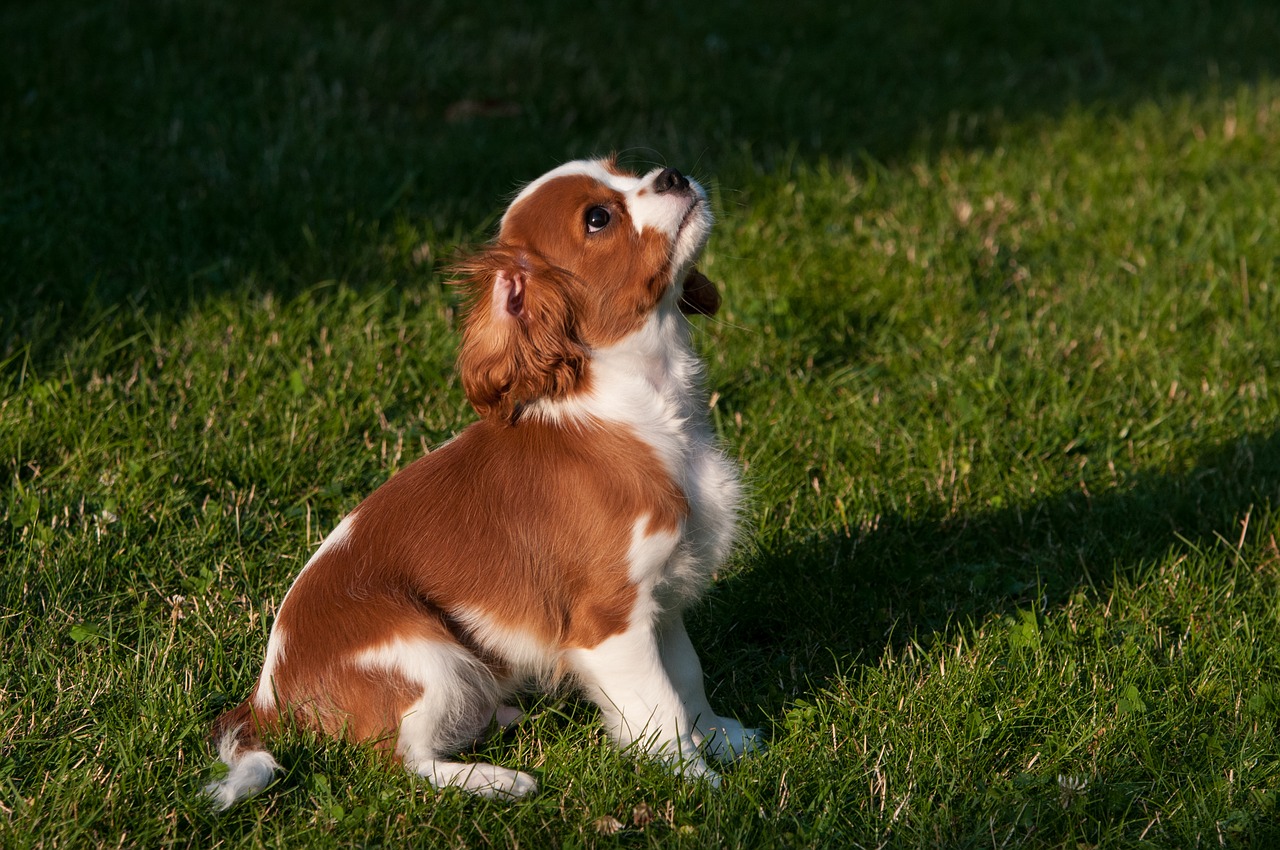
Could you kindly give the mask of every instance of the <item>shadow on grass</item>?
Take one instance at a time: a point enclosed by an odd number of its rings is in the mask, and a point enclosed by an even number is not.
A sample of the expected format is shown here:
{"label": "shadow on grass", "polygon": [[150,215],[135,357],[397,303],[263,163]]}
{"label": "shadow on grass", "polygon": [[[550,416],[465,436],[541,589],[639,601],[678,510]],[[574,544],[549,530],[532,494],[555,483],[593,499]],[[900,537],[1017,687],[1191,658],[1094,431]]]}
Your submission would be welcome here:
{"label": "shadow on grass", "polygon": [[[768,716],[777,716],[787,702],[858,662],[873,663],[885,649],[913,640],[925,646],[961,627],[1021,609],[1053,609],[1082,588],[1103,599],[1117,579],[1140,579],[1146,569],[1174,553],[1236,546],[1246,519],[1253,518],[1248,543],[1271,524],[1280,491],[1280,432],[1247,435],[1210,448],[1184,470],[1138,473],[1106,493],[1065,492],[1016,508],[1005,508],[961,517],[911,520],[886,515],[867,531],[805,540],[782,536],[778,546],[762,549],[747,574],[721,585],[695,624],[712,680],[725,679],[721,703],[745,705],[757,699]],[[733,679],[735,669],[752,671],[740,684]]]}
{"label": "shadow on grass", "polygon": [[288,297],[323,279],[341,279],[353,287],[421,284],[431,272],[406,260],[415,244],[475,238],[516,184],[569,157],[617,149],[712,176],[741,156],[765,173],[792,159],[895,160],[911,150],[984,146],[1009,123],[1052,119],[1073,104],[1106,111],[1255,81],[1277,71],[1280,9],[1254,0],[1092,0],[1067,6],[1023,0],[936,0],[911,4],[798,2],[779,8],[733,3],[627,5],[595,17],[559,0],[526,4],[315,3],[303,9],[246,4],[27,4],[0,13],[7,48],[0,60],[0,161],[6,163],[0,238],[10,253],[0,272],[0,358],[28,346],[36,362],[50,361],[93,320],[116,310],[171,315],[211,294],[266,288]]}

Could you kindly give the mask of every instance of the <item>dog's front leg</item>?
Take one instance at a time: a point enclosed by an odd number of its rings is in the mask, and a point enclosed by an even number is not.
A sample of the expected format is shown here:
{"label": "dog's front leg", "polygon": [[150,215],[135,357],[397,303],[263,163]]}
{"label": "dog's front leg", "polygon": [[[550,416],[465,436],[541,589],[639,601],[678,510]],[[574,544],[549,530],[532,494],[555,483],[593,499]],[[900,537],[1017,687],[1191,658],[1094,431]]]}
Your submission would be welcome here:
{"label": "dog's front leg", "polygon": [[696,651],[689,636],[682,617],[678,612],[667,615],[659,630],[659,643],[661,656],[669,677],[681,698],[687,713],[694,721],[694,739],[707,753],[722,762],[729,762],[749,753],[765,749],[759,730],[745,727],[735,719],[717,715],[710,706],[706,693],[703,671]]}
{"label": "dog's front leg", "polygon": [[647,625],[612,636],[591,649],[572,650],[567,657],[578,679],[592,700],[600,707],[605,725],[614,741],[621,747],[635,745],[668,763],[681,775],[704,778],[718,787],[720,776],[710,769],[699,750],[694,720],[667,672],[654,630]]}

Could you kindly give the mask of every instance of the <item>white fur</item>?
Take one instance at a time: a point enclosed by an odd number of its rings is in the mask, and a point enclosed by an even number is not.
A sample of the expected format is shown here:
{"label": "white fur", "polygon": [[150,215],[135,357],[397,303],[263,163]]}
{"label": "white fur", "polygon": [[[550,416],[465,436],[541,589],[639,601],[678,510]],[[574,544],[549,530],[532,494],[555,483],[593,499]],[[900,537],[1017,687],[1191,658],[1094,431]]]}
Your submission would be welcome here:
{"label": "white fur", "polygon": [[[627,206],[636,232],[641,233],[647,229],[653,229],[673,239],[677,236],[691,207],[706,202],[705,193],[699,184],[690,180],[690,187],[695,190],[693,198],[673,191],[659,192],[653,188],[653,181],[662,173],[662,169],[656,169],[644,177],[640,183],[625,193]],[[710,221],[700,221],[695,233],[696,241],[700,244],[709,229]]]}
{"label": "white fur", "polygon": [[628,553],[629,578],[637,588],[641,599],[631,617],[632,622],[650,620],[658,613],[652,606],[654,589],[667,580],[666,568],[679,548],[681,537],[680,530],[649,532],[650,517],[646,514],[639,517],[633,525],[632,540]]}
{"label": "white fur", "polygon": [[586,692],[600,708],[606,730],[620,747],[637,746],[644,752],[686,766],[685,773],[694,776],[714,776],[699,753],[693,735],[693,724],[663,664],[653,629],[634,627],[591,648],[570,650],[566,658]]}
{"label": "white fur", "polygon": [[640,179],[611,173],[600,160],[578,160],[566,163],[548,172],[526,185],[512,201],[502,219],[505,224],[507,216],[520,202],[528,198],[549,181],[561,177],[577,175],[588,176],[617,191],[628,193],[640,184]]}
{"label": "white fur", "polygon": [[394,671],[424,688],[421,696],[401,717],[396,749],[406,768],[420,775],[436,787],[455,786],[483,796],[518,797],[536,790],[536,781],[527,774],[485,763],[467,764],[440,758],[479,738],[496,715],[509,719],[510,712],[499,705],[499,697],[508,690],[472,655],[460,646],[423,640],[396,640],[358,654],[356,663],[370,668]]}
{"label": "white fur", "polygon": [[681,699],[685,711],[694,723],[693,738],[703,751],[722,762],[728,762],[750,752],[763,749],[762,739],[758,730],[745,727],[735,719],[717,715],[711,708],[705,692],[704,676],[699,660],[681,617],[667,617],[660,625],[658,636],[659,648],[664,667]]}
{"label": "white fur", "polygon": [[465,763],[442,760],[433,760],[417,764],[413,770],[437,788],[454,787],[489,798],[508,799],[520,798],[537,790],[537,780],[529,774],[487,763]]}
{"label": "white fur", "polygon": [[464,626],[473,640],[508,663],[519,677],[526,679],[549,679],[555,663],[554,651],[533,635],[523,630],[498,624],[482,611],[459,606],[450,609],[450,615]]}
{"label": "white fur", "polygon": [[236,741],[237,729],[230,729],[225,732],[219,743],[219,758],[229,768],[226,776],[203,787],[203,794],[210,799],[217,810],[225,810],[238,801],[261,791],[269,785],[275,771],[282,768],[266,750],[241,750]]}
{"label": "white fur", "polygon": [[677,281],[682,280],[684,273],[702,248],[714,222],[708,206],[706,192],[699,183],[689,178],[692,195],[670,191],[658,193],[652,185],[663,169],[655,169],[643,178],[639,184],[626,193],[627,206],[638,234],[651,227],[672,240],[671,258],[674,269],[678,272]]}
{"label": "white fur", "polygon": [[275,668],[284,660],[286,639],[284,631],[277,621],[273,626],[269,635],[263,668],[252,701],[256,707],[263,710],[274,708],[275,704],[274,677]]}
{"label": "white fur", "polygon": [[422,687],[422,695],[402,715],[395,749],[405,766],[436,786],[455,785],[488,796],[519,796],[535,789],[536,783],[526,774],[487,764],[463,764],[440,758],[481,737],[499,709],[499,697],[508,691],[478,659],[461,646],[434,641],[397,639],[358,654],[355,663],[377,670],[393,671]]}

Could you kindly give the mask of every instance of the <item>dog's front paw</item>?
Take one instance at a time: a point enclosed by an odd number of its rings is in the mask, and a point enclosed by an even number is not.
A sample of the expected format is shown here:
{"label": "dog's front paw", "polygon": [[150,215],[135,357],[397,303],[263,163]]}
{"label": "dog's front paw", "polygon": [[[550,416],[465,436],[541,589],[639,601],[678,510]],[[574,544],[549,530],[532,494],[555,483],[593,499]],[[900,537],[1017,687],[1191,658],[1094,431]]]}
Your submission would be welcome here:
{"label": "dog's front paw", "polygon": [[656,758],[674,774],[686,780],[706,781],[714,788],[720,788],[721,776],[710,767],[692,736],[681,736],[680,740],[662,748],[650,751],[651,756]]}
{"label": "dog's front paw", "polygon": [[728,763],[747,755],[763,752],[766,746],[759,729],[745,727],[735,719],[718,717],[714,722],[706,725],[706,736],[703,742],[703,748],[706,753],[723,763]]}
{"label": "dog's front paw", "polygon": [[686,780],[695,780],[707,782],[712,788],[719,788],[721,784],[721,775],[712,769],[702,757],[693,757],[671,762],[671,767],[676,774]]}

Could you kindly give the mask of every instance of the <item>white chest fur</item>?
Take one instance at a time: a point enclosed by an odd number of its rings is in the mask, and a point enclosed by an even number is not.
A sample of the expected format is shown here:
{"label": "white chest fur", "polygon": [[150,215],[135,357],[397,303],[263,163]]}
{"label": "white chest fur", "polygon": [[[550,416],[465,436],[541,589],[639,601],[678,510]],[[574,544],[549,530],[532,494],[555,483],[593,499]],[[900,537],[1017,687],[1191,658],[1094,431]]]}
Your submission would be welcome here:
{"label": "white chest fur", "polygon": [[526,413],[555,421],[596,421],[624,426],[654,451],[685,496],[689,511],[669,558],[641,559],[650,565],[636,580],[650,588],[662,607],[681,609],[701,593],[713,572],[729,554],[736,532],[741,494],[738,471],[717,446],[709,421],[706,398],[702,385],[702,366],[691,347],[687,320],[675,309],[658,309],[640,330],[610,347],[594,351],[590,363],[591,392],[566,400],[536,402]]}

